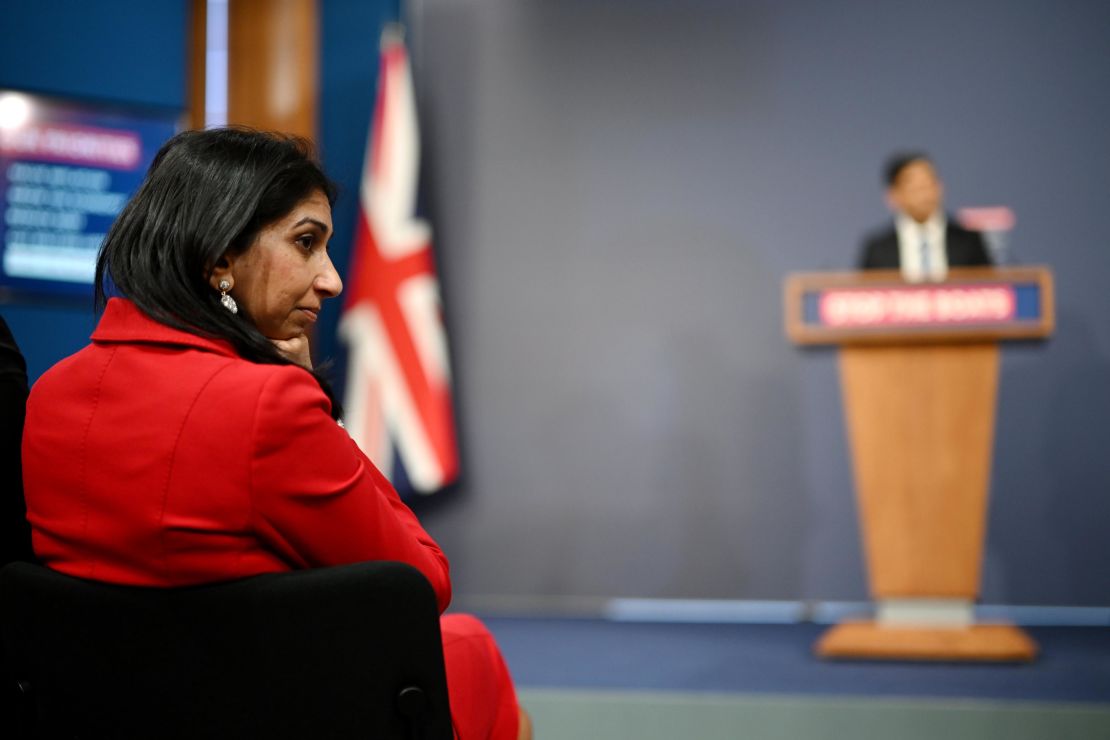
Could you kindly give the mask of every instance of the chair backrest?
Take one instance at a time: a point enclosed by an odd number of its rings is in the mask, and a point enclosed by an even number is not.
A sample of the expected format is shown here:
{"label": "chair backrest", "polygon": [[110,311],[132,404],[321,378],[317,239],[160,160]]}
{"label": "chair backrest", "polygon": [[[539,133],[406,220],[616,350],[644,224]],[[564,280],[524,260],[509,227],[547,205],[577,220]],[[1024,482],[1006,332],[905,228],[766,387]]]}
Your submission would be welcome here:
{"label": "chair backrest", "polygon": [[222,584],[170,589],[122,587],[72,578],[29,563],[13,563],[0,570],[0,615],[4,648],[8,659],[8,688],[22,692],[31,726],[23,725],[24,737],[135,738],[359,738],[450,739],[452,733],[435,595],[424,576],[402,563],[374,562],[331,568],[264,575]]}

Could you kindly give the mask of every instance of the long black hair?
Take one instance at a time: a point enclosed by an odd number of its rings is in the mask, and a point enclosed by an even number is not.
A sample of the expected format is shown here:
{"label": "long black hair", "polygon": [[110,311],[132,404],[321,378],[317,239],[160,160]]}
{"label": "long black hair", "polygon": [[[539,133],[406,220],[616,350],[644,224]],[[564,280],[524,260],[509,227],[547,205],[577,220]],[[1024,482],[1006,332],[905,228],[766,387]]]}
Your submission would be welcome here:
{"label": "long black hair", "polygon": [[[242,314],[234,315],[220,305],[219,295],[208,282],[212,269],[223,255],[237,255],[251,246],[261,229],[289,213],[297,203],[319,190],[334,204],[336,189],[316,160],[310,143],[298,137],[234,127],[180,132],[158,151],[143,183],[118,216],[107,235],[97,259],[95,286],[96,311],[102,311],[110,293],[124,296],[156,321],[197,335],[229,341],[243,358],[261,364],[294,364]],[[328,381],[317,371],[312,372],[331,401],[335,417],[341,412]]]}

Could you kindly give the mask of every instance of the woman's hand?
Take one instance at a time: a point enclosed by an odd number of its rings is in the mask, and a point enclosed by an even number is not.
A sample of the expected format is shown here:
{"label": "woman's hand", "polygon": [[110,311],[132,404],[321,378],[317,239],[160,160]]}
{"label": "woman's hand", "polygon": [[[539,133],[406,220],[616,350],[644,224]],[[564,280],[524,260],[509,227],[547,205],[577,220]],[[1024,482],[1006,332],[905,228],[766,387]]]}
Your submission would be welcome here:
{"label": "woman's hand", "polygon": [[309,341],[306,334],[301,334],[292,338],[286,339],[270,339],[282,354],[292,361],[310,371],[313,369]]}

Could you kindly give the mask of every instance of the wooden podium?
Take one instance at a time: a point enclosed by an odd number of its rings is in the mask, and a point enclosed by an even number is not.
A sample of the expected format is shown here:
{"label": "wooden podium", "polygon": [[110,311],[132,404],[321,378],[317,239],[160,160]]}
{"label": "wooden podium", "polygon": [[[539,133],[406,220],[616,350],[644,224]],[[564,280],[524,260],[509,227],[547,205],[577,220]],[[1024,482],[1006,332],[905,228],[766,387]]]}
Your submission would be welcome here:
{"label": "wooden podium", "polygon": [[1038,649],[1033,641],[1015,625],[975,623],[974,602],[978,595],[988,497],[999,360],[998,340],[1046,338],[1053,330],[1053,278],[1047,267],[953,269],[941,283],[906,283],[897,271],[795,274],[787,277],[784,294],[787,336],[800,345],[838,345],[841,383],[871,595],[877,602],[876,619],[845,621],[826,632],[814,648],[822,657],[845,658],[999,661],[1033,660]]}

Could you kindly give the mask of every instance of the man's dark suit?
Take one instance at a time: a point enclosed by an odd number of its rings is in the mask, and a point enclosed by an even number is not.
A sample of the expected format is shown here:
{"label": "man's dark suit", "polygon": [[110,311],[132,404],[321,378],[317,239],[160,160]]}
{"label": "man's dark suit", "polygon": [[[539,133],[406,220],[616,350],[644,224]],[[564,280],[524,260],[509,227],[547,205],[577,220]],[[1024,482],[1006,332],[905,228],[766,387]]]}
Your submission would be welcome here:
{"label": "man's dark suit", "polygon": [[[950,218],[946,226],[945,239],[947,263],[949,267],[987,266],[992,264],[982,236],[979,232],[968,230],[954,224]],[[870,236],[864,243],[859,262],[860,269],[900,269],[900,252],[897,232],[893,227]]]}

